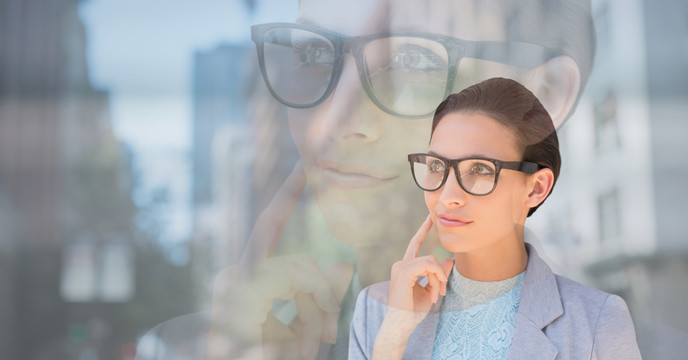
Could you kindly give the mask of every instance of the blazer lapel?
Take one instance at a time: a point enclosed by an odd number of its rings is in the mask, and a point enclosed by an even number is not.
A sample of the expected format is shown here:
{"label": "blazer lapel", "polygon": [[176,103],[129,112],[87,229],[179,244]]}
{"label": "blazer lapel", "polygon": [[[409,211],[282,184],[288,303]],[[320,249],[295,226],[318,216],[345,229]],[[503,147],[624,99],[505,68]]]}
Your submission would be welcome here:
{"label": "blazer lapel", "polygon": [[[519,309],[517,315],[515,332],[510,349],[509,360],[554,360],[559,352],[544,332],[545,327],[563,314],[563,308],[556,280],[553,273],[549,267],[538,255],[536,251],[529,243],[525,244],[529,256]],[[409,339],[404,358],[417,359],[431,359],[436,331],[439,320],[439,313],[444,297],[440,295],[440,301],[434,304],[428,315],[418,326]],[[415,349],[410,354],[409,349]]]}
{"label": "blazer lapel", "polygon": [[558,351],[541,329],[520,313],[517,316],[517,323],[515,332],[510,349],[509,360],[552,360],[556,358]]}
{"label": "blazer lapel", "polygon": [[555,277],[548,265],[540,258],[535,250],[531,245],[526,243],[526,248],[529,256],[519,309],[517,315],[515,332],[511,347],[509,359],[514,360],[523,359],[548,360],[555,359],[558,353],[557,349],[544,332],[545,327],[563,314],[563,308]]}

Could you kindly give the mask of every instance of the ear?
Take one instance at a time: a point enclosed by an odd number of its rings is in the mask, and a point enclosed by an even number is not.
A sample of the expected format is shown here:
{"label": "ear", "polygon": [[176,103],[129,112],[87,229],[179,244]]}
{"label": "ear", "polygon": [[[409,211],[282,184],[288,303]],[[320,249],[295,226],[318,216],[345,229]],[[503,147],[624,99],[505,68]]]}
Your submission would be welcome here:
{"label": "ear", "polygon": [[534,92],[550,115],[554,124],[555,128],[559,128],[573,108],[580,88],[580,71],[574,60],[568,56],[561,56],[551,59],[538,67],[537,78],[539,81]]}
{"label": "ear", "polygon": [[547,168],[543,168],[531,175],[528,181],[528,187],[529,191],[525,205],[530,208],[534,207],[542,203],[551,191],[554,183],[554,175],[551,169]]}

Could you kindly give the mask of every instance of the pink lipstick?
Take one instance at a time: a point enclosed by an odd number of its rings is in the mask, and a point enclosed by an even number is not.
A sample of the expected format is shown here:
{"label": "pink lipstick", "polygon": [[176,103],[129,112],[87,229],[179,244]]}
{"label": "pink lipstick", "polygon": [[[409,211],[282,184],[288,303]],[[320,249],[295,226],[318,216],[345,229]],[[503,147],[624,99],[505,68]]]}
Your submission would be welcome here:
{"label": "pink lipstick", "polygon": [[445,227],[462,227],[468,225],[472,223],[472,221],[454,215],[444,214],[438,214],[438,220],[441,225]]}

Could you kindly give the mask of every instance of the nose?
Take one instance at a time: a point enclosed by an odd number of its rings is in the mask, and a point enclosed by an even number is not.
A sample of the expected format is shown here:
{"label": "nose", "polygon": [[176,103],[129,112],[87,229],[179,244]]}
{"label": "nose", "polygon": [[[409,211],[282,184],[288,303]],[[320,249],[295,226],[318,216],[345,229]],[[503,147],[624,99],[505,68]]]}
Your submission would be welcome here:
{"label": "nose", "polygon": [[468,196],[468,195],[461,187],[458,182],[455,172],[452,167],[449,172],[448,177],[445,183],[442,188],[437,191],[441,191],[439,201],[446,207],[460,207],[464,205]]}
{"label": "nose", "polygon": [[360,143],[372,142],[380,138],[384,133],[384,118],[387,114],[378,109],[370,99],[364,89],[359,77],[356,63],[350,55],[345,57],[341,76],[335,89],[328,100],[322,123],[322,131],[328,134],[333,141],[350,141]]}

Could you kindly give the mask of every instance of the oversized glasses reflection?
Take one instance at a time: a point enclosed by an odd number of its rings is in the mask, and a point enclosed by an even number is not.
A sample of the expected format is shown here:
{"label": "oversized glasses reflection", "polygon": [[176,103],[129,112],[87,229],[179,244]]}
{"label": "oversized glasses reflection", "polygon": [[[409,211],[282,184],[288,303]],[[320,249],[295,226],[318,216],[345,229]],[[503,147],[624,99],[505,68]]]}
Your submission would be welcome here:
{"label": "oversized glasses reflection", "polygon": [[472,58],[486,60],[523,68],[533,68],[554,57],[557,53],[541,46],[523,42],[499,41],[468,41],[452,37],[420,32],[397,32],[365,36],[349,37],[307,25],[283,23],[256,25],[252,27],[252,39],[256,44],[263,77],[270,91],[275,98],[286,105],[295,108],[311,108],[323,102],[335,88],[341,74],[343,65],[342,55],[349,53],[355,58],[361,83],[372,102],[385,112],[402,118],[425,118],[432,113],[436,105],[450,93],[454,85],[457,69],[462,58]]}

